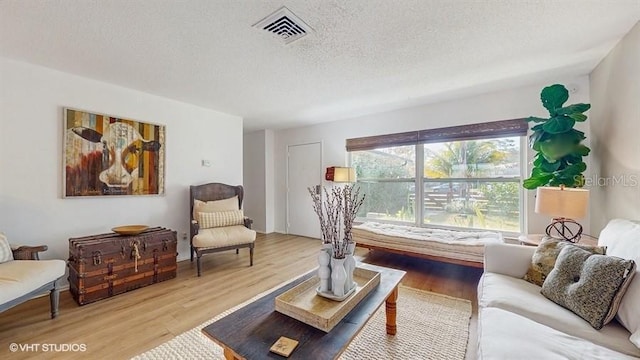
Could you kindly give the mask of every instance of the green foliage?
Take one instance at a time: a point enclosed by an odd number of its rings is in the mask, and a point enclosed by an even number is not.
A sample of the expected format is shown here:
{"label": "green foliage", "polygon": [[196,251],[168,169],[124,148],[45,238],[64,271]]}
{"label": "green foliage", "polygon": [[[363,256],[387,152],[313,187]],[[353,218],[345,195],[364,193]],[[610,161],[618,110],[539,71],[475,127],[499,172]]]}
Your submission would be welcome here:
{"label": "green foliage", "polygon": [[[415,146],[404,146],[399,147],[358,152],[353,154],[351,166],[355,168],[362,192],[368,195],[358,214],[359,217],[364,217],[368,213],[386,214],[386,216],[399,220],[406,218],[412,220],[413,216],[408,197],[413,191],[415,172]],[[406,181],[390,182],[383,181],[390,179],[407,179]]]}
{"label": "green foliage", "polygon": [[584,183],[584,177],[583,173],[586,169],[586,165],[583,161],[583,157],[589,155],[590,149],[579,142],[585,139],[584,133],[573,128],[576,122],[584,122],[588,116],[582,113],[590,109],[590,104],[579,103],[562,107],[570,96],[564,85],[556,84],[544,88],[541,93],[541,100],[543,105],[549,112],[550,118],[529,117],[528,121],[536,124],[530,129],[534,132],[529,138],[529,144],[532,149],[538,152],[534,158],[531,176],[523,182],[523,186],[528,189],[534,189],[540,186],[557,186],[564,185],[568,187],[582,187]]}
{"label": "green foliage", "polygon": [[514,213],[519,211],[519,204],[518,189],[519,185],[517,183],[506,182],[502,183],[485,184],[481,185],[479,189],[488,201],[492,208],[506,214]]}

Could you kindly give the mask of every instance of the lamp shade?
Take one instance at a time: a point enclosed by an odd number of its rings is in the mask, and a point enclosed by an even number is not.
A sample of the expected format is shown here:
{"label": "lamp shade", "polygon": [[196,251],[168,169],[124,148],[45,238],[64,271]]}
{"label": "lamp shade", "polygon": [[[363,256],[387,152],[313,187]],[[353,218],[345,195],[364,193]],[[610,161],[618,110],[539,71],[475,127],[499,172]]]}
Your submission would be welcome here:
{"label": "lamp shade", "polygon": [[355,182],[356,180],[356,176],[355,169],[350,167],[335,167],[334,170],[333,182]]}
{"label": "lamp shade", "polygon": [[587,212],[589,195],[589,190],[572,188],[558,187],[538,187],[537,192],[535,206],[535,212],[557,218],[579,219],[585,217]]}

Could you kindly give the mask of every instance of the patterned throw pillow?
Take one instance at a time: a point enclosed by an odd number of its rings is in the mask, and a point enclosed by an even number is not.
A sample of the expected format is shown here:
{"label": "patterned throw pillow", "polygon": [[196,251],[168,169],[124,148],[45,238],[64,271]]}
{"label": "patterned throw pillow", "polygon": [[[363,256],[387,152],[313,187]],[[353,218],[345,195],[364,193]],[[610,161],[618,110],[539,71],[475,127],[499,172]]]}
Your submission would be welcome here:
{"label": "patterned throw pillow", "polygon": [[229,198],[220,200],[210,201],[201,201],[194,198],[193,215],[193,219],[198,221],[198,212],[213,212],[226,211],[239,210],[239,202],[237,194],[236,196]]}
{"label": "patterned throw pillow", "polygon": [[3,233],[0,232],[0,263],[1,263],[13,260],[13,253],[12,253],[10,245],[6,237]]}
{"label": "patterned throw pillow", "polygon": [[537,285],[541,287],[545,279],[554,267],[558,255],[565,246],[575,246],[588,251],[594,254],[604,255],[606,252],[606,247],[591,246],[585,245],[575,244],[565,241],[549,237],[545,237],[538,246],[532,258],[532,261],[527,272],[524,277],[524,280]]}
{"label": "patterned throw pillow", "polygon": [[543,283],[541,293],[554,302],[570,310],[587,321],[594,328],[598,330],[614,318],[623,296],[635,273],[636,265],[633,260],[627,260],[612,256],[598,255],[571,245],[565,247],[560,253],[557,259],[556,265]]}
{"label": "patterned throw pillow", "polygon": [[235,210],[231,211],[207,212],[200,212],[198,215],[198,222],[201,229],[230,226],[235,225],[242,225],[244,222],[244,216],[242,210]]}

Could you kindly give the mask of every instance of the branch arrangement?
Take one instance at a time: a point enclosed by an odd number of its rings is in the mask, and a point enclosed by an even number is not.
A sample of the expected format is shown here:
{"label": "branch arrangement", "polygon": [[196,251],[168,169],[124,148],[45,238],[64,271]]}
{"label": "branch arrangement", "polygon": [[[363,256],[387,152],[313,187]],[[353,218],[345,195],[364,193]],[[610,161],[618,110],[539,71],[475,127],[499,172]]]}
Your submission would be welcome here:
{"label": "branch arrangement", "polygon": [[[348,244],[353,242],[351,229],[352,230],[353,222],[360,207],[364,203],[365,195],[359,196],[360,188],[355,189],[355,185],[347,185],[343,188],[339,187],[333,187],[329,192],[325,187],[323,189],[325,200],[322,199],[322,193],[317,193],[313,187],[307,188],[313,200],[313,208],[319,219],[323,244],[331,244],[334,258],[342,259],[346,256]],[[344,228],[344,237],[340,238],[341,232],[341,221]]]}
{"label": "branch arrangement", "polygon": [[355,188],[355,185],[346,185],[343,190],[344,206],[343,216],[344,228],[344,233],[346,242],[351,243],[353,242],[352,235],[351,231],[353,226],[353,222],[356,217],[358,211],[365,199],[365,194],[361,197],[359,196],[360,188]]}

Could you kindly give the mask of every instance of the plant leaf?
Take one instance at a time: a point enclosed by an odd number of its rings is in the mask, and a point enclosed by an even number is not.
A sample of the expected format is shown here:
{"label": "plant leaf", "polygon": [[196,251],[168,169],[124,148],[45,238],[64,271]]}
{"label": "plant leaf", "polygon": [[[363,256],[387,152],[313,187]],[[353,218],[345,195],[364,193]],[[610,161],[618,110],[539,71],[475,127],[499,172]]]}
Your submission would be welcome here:
{"label": "plant leaf", "polygon": [[575,121],[578,122],[582,122],[586,120],[587,120],[587,116],[581,113],[574,113],[566,115]]}
{"label": "plant leaf", "polygon": [[575,148],[574,153],[576,155],[582,156],[586,156],[589,154],[590,150],[591,149],[582,144],[580,144]]}
{"label": "plant leaf", "polygon": [[530,116],[532,117],[528,117],[527,120],[528,122],[532,122],[539,123],[545,122],[549,119],[536,117]]}
{"label": "plant leaf", "polygon": [[582,156],[576,154],[576,152],[567,155],[561,159],[561,162],[566,166],[577,163],[582,162]]}
{"label": "plant leaf", "polygon": [[533,162],[533,164],[535,168],[540,167],[544,160],[545,160],[543,154],[541,153],[539,153],[535,155]]}
{"label": "plant leaf", "polygon": [[560,161],[550,162],[548,162],[545,158],[541,163],[539,167],[542,171],[549,173],[552,173],[556,171],[560,168],[561,164],[561,162]]}
{"label": "plant leaf", "polygon": [[541,100],[545,108],[550,112],[555,112],[569,99],[569,94],[567,90],[563,85],[559,84],[555,84],[544,88],[541,93]]}
{"label": "plant leaf", "polygon": [[556,140],[550,140],[540,144],[540,150],[544,155],[547,160],[553,160],[548,162],[556,161],[573,152],[576,147],[574,143],[566,141]]}
{"label": "plant leaf", "polygon": [[531,128],[532,131],[540,131],[544,130],[541,128],[543,128],[543,124],[538,124],[532,127]]}
{"label": "plant leaf", "polygon": [[591,105],[590,104],[578,103],[579,104],[575,104],[564,107],[558,110],[557,113],[567,115],[575,113],[582,113],[590,109]]}
{"label": "plant leaf", "polygon": [[531,177],[523,181],[523,186],[527,189],[534,189],[540,186],[548,185],[549,180],[553,179],[553,174],[543,173],[534,168]]}
{"label": "plant leaf", "polygon": [[575,120],[563,115],[557,116],[550,119],[543,126],[544,131],[548,132],[552,134],[557,134],[567,132],[572,129],[575,124]]}

